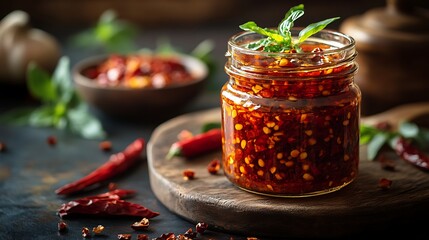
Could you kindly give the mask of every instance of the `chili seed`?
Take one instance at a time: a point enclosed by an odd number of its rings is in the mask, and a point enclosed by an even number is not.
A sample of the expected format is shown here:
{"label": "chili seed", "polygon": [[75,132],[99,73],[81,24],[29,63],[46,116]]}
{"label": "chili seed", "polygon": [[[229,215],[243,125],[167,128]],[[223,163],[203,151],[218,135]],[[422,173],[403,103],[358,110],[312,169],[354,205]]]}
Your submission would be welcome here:
{"label": "chili seed", "polygon": [[263,176],[264,174],[265,173],[261,170],[258,170],[257,173],[259,176]]}
{"label": "chili seed", "polygon": [[112,143],[109,141],[103,141],[99,143],[99,148],[103,151],[110,151],[112,148]]}
{"label": "chili seed", "polygon": [[130,234],[118,234],[118,239],[121,240],[131,240],[132,239],[132,235]]}
{"label": "chili seed", "polygon": [[291,156],[295,158],[296,156],[297,158],[300,152],[299,151],[295,149],[296,150],[292,150],[290,154]]}
{"label": "chili seed", "polygon": [[288,161],[284,164],[288,167],[292,167],[294,164],[294,162],[292,161]]}
{"label": "chili seed", "polygon": [[271,132],[271,130],[267,127],[263,127],[263,132],[266,134],[270,134]]}
{"label": "chili seed", "polygon": [[242,130],[243,129],[243,125],[241,124],[235,124],[235,129],[238,130]]}
{"label": "chili seed", "polygon": [[258,159],[258,164],[260,167],[264,167],[265,166],[265,162],[261,159]]}
{"label": "chili seed", "polygon": [[304,180],[310,181],[315,179],[314,178],[311,174],[307,173],[304,173],[303,176]]}
{"label": "chili seed", "polygon": [[198,234],[203,234],[208,228],[208,224],[203,222],[200,222],[196,224],[196,232],[200,233]]}
{"label": "chili seed", "polygon": [[241,173],[246,174],[246,170],[245,170],[244,166],[240,166],[240,168],[239,169]]}
{"label": "chili seed", "polygon": [[93,231],[93,233],[97,234],[101,234],[104,230],[105,229],[104,226],[100,225],[96,226],[98,227],[94,227],[92,231]]}
{"label": "chili seed", "polygon": [[282,58],[279,63],[278,65],[281,67],[287,66],[289,62],[289,60],[285,58]]}
{"label": "chili seed", "polygon": [[314,138],[310,138],[308,141],[309,145],[315,145],[317,142],[318,141]]}
{"label": "chili seed", "polygon": [[247,144],[246,140],[242,140],[240,144],[242,149],[246,149],[245,148]]}
{"label": "chili seed", "polygon": [[58,224],[58,231],[62,233],[67,231],[67,225],[64,221],[60,221]]}
{"label": "chili seed", "polygon": [[300,159],[306,159],[307,157],[307,152],[301,152],[300,155]]}

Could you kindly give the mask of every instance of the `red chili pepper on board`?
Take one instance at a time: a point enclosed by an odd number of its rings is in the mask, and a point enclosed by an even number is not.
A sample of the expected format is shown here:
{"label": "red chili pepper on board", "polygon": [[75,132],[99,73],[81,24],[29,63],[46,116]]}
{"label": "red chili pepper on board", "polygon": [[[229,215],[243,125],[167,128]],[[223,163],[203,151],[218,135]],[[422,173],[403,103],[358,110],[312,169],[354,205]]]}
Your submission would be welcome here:
{"label": "red chili pepper on board", "polygon": [[400,137],[395,143],[394,145],[394,149],[397,154],[404,160],[412,164],[420,169],[425,171],[429,171],[429,157],[423,152],[419,149],[411,144],[411,142],[406,140],[407,139]]}
{"label": "red chili pepper on board", "polygon": [[111,155],[108,161],[84,177],[74,182],[65,185],[59,188],[55,192],[59,195],[69,195],[83,190],[88,187],[102,182],[120,174],[124,172],[136,163],[139,158],[141,153],[144,149],[145,143],[144,139],[138,138],[126,147],[124,151]]}
{"label": "red chili pepper on board", "polygon": [[167,159],[170,159],[175,156],[180,156],[188,158],[191,158],[199,155],[205,153],[221,148],[222,144],[222,138],[221,129],[215,128],[202,133],[196,135],[192,137],[181,140],[173,143],[167,155]]}

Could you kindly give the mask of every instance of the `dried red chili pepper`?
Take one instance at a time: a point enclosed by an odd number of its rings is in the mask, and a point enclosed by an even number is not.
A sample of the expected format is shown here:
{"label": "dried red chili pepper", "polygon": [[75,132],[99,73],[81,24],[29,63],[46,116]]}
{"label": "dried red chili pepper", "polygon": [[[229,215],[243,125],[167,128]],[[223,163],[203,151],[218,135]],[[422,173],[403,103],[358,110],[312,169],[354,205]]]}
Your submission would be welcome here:
{"label": "dried red chili pepper", "polygon": [[83,190],[88,187],[102,182],[120,174],[124,172],[136,163],[139,158],[141,153],[144,149],[145,143],[144,139],[139,138],[126,147],[124,151],[111,155],[108,161],[95,170],[84,177],[74,182],[65,185],[59,188],[55,192],[59,195],[69,195]]}
{"label": "dried red chili pepper", "polygon": [[395,142],[394,146],[393,146],[396,153],[404,160],[410,163],[420,169],[425,171],[429,171],[429,157],[417,147],[412,145],[411,141],[409,141],[402,137],[398,137],[400,138]]}
{"label": "dried red chili pepper", "polygon": [[58,211],[58,215],[62,218],[67,216],[80,215],[112,216],[130,216],[150,218],[156,217],[160,214],[151,210],[141,205],[123,200],[118,199],[100,198],[83,198],[81,199],[73,200],[67,203],[63,204]]}
{"label": "dried red chili pepper", "polygon": [[222,144],[222,138],[220,129],[217,128],[195,135],[192,137],[177,141],[177,142],[173,143],[167,155],[167,159],[170,159],[175,156],[180,156],[190,158],[212,151],[216,150],[221,148]]}

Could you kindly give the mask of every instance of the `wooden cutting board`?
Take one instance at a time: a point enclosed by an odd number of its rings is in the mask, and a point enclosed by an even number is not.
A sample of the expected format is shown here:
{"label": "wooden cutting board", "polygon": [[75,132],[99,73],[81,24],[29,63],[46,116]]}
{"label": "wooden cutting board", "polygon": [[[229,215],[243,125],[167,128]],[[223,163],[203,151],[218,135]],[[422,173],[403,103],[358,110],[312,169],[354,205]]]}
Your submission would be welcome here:
{"label": "wooden cutting board", "polygon": [[[396,165],[395,171],[383,170],[379,162],[366,160],[366,146],[361,147],[361,158],[358,177],[354,182],[339,191],[320,196],[301,198],[281,198],[262,196],[241,190],[228,181],[221,171],[218,175],[210,175],[206,168],[209,162],[215,158],[221,159],[221,150],[190,160],[181,158],[165,159],[166,155],[172,143],[176,141],[180,131],[185,129],[198,133],[205,122],[220,121],[220,109],[213,109],[180,116],[164,123],[155,129],[147,147],[147,152],[151,187],[157,198],[169,209],[176,214],[193,222],[203,221],[218,230],[242,234],[246,236],[286,237],[306,238],[311,237],[340,237],[388,231],[407,230],[406,226],[415,227],[419,218],[426,219],[429,215],[429,173],[422,171],[392,155]],[[380,178],[387,178],[393,181],[391,188],[384,190],[377,185]],[[195,170],[196,179],[185,181],[182,174],[185,169]],[[429,112],[429,104],[425,104],[424,110]],[[370,117],[368,122],[375,123],[374,117]]]}

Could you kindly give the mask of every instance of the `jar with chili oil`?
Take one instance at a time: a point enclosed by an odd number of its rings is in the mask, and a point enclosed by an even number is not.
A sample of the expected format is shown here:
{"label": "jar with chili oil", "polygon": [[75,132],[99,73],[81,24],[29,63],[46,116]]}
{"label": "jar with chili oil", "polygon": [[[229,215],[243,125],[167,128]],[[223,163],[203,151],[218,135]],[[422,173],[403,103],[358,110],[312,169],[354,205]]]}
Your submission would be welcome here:
{"label": "jar with chili oil", "polygon": [[[328,30],[322,30],[300,44],[301,52],[267,52],[249,49],[244,46],[262,38],[259,34],[251,32],[242,32],[231,37],[228,43],[227,62],[224,69],[229,76],[221,91],[222,128],[223,132],[223,166],[226,177],[237,186],[248,191],[265,195],[288,197],[300,197],[320,195],[338,190],[352,182],[357,177],[359,161],[359,131],[361,92],[353,80],[358,68],[355,58],[357,54],[353,38],[339,32]],[[298,29],[292,29],[292,34],[297,34]]]}

